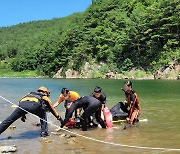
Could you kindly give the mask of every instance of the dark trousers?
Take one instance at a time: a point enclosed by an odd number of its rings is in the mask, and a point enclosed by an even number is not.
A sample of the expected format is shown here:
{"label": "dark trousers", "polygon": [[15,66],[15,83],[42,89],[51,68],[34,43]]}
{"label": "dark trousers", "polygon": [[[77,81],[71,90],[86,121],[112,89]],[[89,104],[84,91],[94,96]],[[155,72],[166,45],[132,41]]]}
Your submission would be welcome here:
{"label": "dark trousers", "polygon": [[95,113],[100,106],[100,104],[92,104],[94,105],[90,105],[85,109],[84,110],[84,111],[81,117],[84,119],[88,119],[93,113]]}
{"label": "dark trousers", "polygon": [[[112,115],[113,119],[114,117],[119,118],[121,119],[122,117],[122,119],[128,117],[129,110],[127,108],[124,104],[123,102],[118,102],[115,106],[110,109],[110,111]],[[122,111],[120,111],[121,108]]]}
{"label": "dark trousers", "polygon": [[[90,116],[98,110],[101,106],[101,104],[99,103],[95,103],[93,104],[94,103],[90,104],[85,110],[84,108],[84,111],[81,117],[82,119],[81,118],[82,128],[83,130],[87,130],[87,121]],[[100,118],[98,118],[98,122],[100,123],[103,128],[105,128],[106,127],[102,119]]]}
{"label": "dark trousers", "polygon": [[[48,132],[48,127],[47,122],[43,121],[44,120],[48,121],[47,120],[47,117],[45,109],[43,109],[41,104],[35,102],[25,101],[24,102],[20,102],[19,106],[29,112],[36,115],[40,118],[43,119],[43,120],[40,120],[41,124],[41,132]],[[23,110],[17,107],[12,114],[3,121],[0,125],[0,134],[6,130],[10,125],[18,119],[28,113]]]}
{"label": "dark trousers", "polygon": [[106,126],[104,122],[101,117],[101,108],[99,108],[94,114],[93,112],[92,118],[92,122],[94,126],[98,126],[98,124],[100,124],[102,128],[106,128]]}

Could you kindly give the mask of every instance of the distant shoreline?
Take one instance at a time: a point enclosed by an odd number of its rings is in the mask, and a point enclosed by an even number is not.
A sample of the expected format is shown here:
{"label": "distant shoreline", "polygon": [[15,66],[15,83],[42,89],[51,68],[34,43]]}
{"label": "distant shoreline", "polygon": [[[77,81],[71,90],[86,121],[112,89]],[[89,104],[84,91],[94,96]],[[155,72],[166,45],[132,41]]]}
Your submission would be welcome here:
{"label": "distant shoreline", "polygon": [[[98,79],[102,80],[103,79],[108,79],[106,78],[73,78],[75,77],[71,78],[59,78],[45,77],[42,76],[38,77],[12,77],[14,76],[10,77],[11,76],[7,77],[4,77],[0,76],[0,79],[12,79],[10,78],[15,79]],[[110,78],[107,80],[180,80],[176,78],[171,78],[163,79],[165,78],[161,79],[148,78],[144,77],[146,78]]]}

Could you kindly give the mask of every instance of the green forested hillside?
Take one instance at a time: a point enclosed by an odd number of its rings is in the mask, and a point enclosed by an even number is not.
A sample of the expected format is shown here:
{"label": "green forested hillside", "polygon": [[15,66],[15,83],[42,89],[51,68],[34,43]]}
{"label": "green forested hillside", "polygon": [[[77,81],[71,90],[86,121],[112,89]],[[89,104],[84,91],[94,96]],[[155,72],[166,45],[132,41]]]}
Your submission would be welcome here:
{"label": "green forested hillside", "polygon": [[169,66],[171,61],[180,61],[180,46],[179,42],[180,38],[180,5],[179,0],[93,0],[91,5],[84,13],[77,13],[67,17],[45,21],[36,21],[27,23],[23,23],[15,26],[0,28],[0,58],[1,60],[0,69],[10,69],[15,71],[32,70],[37,70],[38,74],[52,76],[62,67],[64,72],[69,68],[80,71],[87,61],[91,64],[98,63],[104,63],[107,70],[114,72],[123,73],[130,70],[132,67],[142,68],[147,71],[153,72],[159,68],[165,68]]}

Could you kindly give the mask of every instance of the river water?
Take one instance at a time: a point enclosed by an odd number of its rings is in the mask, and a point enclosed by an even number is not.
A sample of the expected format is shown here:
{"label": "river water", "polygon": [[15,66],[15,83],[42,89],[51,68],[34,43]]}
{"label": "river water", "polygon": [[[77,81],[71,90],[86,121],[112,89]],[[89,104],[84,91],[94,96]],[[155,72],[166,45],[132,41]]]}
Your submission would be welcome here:
{"label": "river water", "polygon": [[[133,80],[133,89],[138,93],[143,111],[140,119],[147,119],[147,122],[139,122],[136,127],[132,127],[125,130],[122,128],[127,124],[123,123],[116,123],[112,129],[100,129],[102,128],[91,129],[85,132],[78,129],[70,129],[70,131],[83,135],[88,138],[81,137],[62,130],[57,133],[56,130],[59,123],[52,114],[48,113],[48,121],[55,125],[53,125],[49,125],[50,136],[46,138],[42,138],[39,136],[40,128],[33,125],[33,123],[38,122],[37,118],[31,115],[27,115],[27,121],[24,123],[19,120],[12,124],[16,129],[8,129],[0,135],[0,145],[16,145],[18,149],[17,153],[25,153],[29,154],[40,153],[44,154],[49,153],[66,153],[70,154],[79,153],[85,153],[90,154],[103,152],[108,154],[119,153],[173,153],[180,153],[180,81],[176,80]],[[51,99],[54,104],[57,101],[61,88],[65,87],[78,92],[81,96],[90,95],[96,85],[101,86],[107,97],[106,105],[110,107],[114,106],[118,101],[124,101],[124,95],[121,89],[125,80],[75,79],[42,79],[26,78],[28,79],[20,78],[0,78],[0,95],[10,101],[16,104],[21,97],[31,91],[35,91],[40,86],[46,86],[51,92]],[[0,99],[0,121],[3,121],[7,116],[11,114],[14,109],[11,104],[1,98]],[[64,108],[62,102],[56,109],[61,116],[64,116]]]}

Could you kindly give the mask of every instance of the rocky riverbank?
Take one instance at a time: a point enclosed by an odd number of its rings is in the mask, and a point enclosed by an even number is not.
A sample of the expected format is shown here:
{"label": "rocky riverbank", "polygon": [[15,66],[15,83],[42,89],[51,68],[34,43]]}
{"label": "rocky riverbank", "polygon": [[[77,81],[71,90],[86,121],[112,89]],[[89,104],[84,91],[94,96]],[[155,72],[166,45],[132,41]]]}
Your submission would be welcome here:
{"label": "rocky riverbank", "polygon": [[156,71],[155,72],[154,74],[145,72],[142,68],[132,68],[129,72],[125,72],[122,74],[118,74],[120,73],[110,71],[102,72],[102,70],[103,64],[99,65],[91,65],[87,62],[86,62],[83,69],[80,71],[73,70],[71,69],[67,69],[65,72],[65,74],[63,74],[63,68],[62,68],[52,77],[55,78],[93,78],[112,79],[180,79],[180,65],[177,63],[173,63],[169,66],[171,67],[164,68],[161,68]]}

